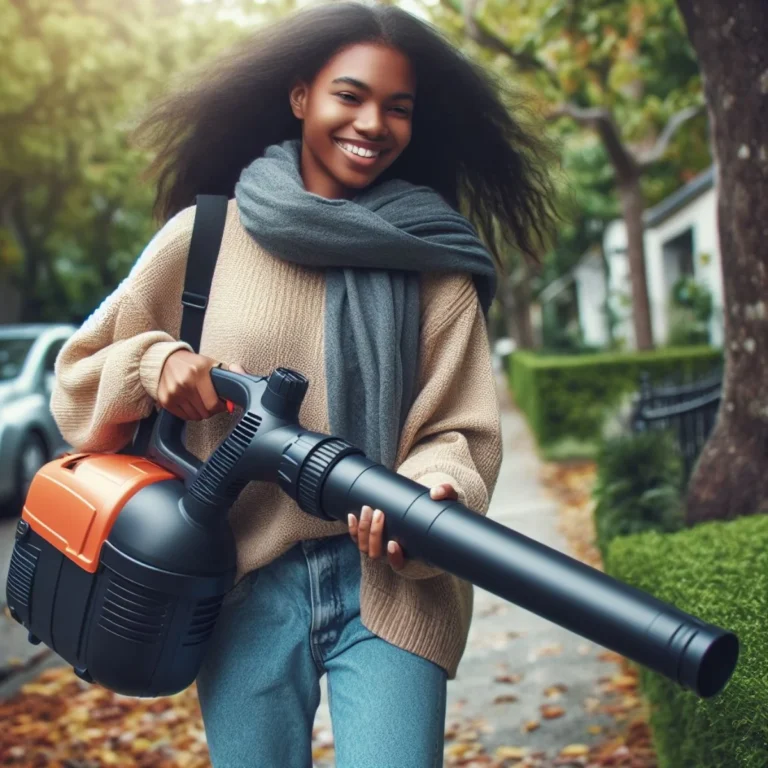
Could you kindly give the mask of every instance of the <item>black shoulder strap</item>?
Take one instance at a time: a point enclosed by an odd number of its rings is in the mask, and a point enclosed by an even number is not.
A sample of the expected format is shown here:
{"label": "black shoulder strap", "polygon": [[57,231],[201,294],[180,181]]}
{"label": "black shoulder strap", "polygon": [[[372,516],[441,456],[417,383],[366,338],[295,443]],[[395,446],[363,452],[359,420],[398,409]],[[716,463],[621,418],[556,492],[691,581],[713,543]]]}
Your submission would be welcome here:
{"label": "black shoulder strap", "polygon": [[227,196],[213,195],[198,195],[196,199],[197,204],[181,302],[183,307],[180,334],[180,340],[187,342],[194,350],[198,352],[211,283],[222,239],[228,201]]}
{"label": "black shoulder strap", "polygon": [[[223,235],[228,203],[228,197],[221,195],[197,195],[196,200],[196,210],[185,275],[184,289],[182,295],[182,317],[179,338],[198,352],[211,284]],[[140,422],[132,442],[120,452],[135,455],[145,455],[158,412],[156,408]]]}

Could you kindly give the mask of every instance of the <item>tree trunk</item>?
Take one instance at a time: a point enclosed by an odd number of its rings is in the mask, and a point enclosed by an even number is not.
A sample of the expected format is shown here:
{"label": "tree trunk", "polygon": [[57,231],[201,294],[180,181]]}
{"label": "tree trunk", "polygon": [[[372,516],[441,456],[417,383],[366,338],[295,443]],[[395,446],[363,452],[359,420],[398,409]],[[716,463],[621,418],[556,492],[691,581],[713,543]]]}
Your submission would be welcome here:
{"label": "tree trunk", "polygon": [[535,345],[531,317],[531,296],[530,277],[527,267],[523,267],[522,278],[516,280],[512,274],[508,279],[507,285],[506,304],[510,311],[508,318],[514,330],[512,336],[516,342],[518,348],[525,349],[532,349]]}
{"label": "tree trunk", "polygon": [[617,172],[618,188],[627,235],[627,250],[632,296],[633,322],[636,348],[640,350],[648,350],[654,348],[645,263],[643,212],[644,204],[639,175],[620,177]]}
{"label": "tree trunk", "polygon": [[611,282],[610,263],[606,253],[601,243],[599,250],[606,288],[605,295],[605,300],[602,309],[604,316],[604,322],[609,348],[614,350],[615,340],[615,329],[611,304],[609,287]]}
{"label": "tree trunk", "polygon": [[19,194],[13,201],[5,213],[5,223],[20,248],[23,255],[23,264],[20,273],[13,281],[20,293],[21,314],[20,322],[39,322],[42,305],[38,291],[41,251],[36,245],[25,215],[24,201],[23,194]]}
{"label": "tree trunk", "polygon": [[714,148],[718,196],[718,220],[724,288],[725,322],[725,371],[722,400],[717,424],[703,450],[691,480],[686,503],[686,519],[689,524],[715,519],[728,519],[765,511],[768,503],[768,474],[765,461],[768,430],[768,269],[768,137],[768,16],[764,0],[678,0],[703,76]]}

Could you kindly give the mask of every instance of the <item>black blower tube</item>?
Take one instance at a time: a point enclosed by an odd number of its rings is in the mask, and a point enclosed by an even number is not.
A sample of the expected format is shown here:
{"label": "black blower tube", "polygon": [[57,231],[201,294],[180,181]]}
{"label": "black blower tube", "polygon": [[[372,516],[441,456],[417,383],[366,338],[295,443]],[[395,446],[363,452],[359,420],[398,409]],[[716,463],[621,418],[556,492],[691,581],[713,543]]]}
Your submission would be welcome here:
{"label": "black blower tube", "polygon": [[705,622],[551,548],[476,513],[454,500],[432,501],[427,488],[372,461],[359,453],[341,457],[327,474],[320,495],[323,516],[345,521],[349,512],[358,515],[363,504],[385,511],[385,538],[401,540],[407,556],[419,558],[660,673],[705,698],[717,694],[733,674],[740,646],[735,634]]}

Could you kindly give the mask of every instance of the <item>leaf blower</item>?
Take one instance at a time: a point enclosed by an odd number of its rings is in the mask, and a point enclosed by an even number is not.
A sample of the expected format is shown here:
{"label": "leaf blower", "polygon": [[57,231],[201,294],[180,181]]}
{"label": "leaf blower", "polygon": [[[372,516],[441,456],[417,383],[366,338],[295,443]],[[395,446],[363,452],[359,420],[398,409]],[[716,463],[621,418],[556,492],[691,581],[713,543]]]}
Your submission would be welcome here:
{"label": "leaf blower", "polygon": [[7,598],[11,614],[29,630],[32,642],[42,640],[68,662],[80,676],[124,695],[157,696],[180,692],[195,680],[225,596],[235,577],[235,545],[226,514],[248,481],[275,482],[308,514],[342,522],[366,505],[385,511],[385,537],[399,541],[407,558],[419,558],[658,672],[703,697],[711,697],[723,688],[736,666],[739,644],[735,634],[703,621],[450,500],[431,500],[428,488],[377,464],[344,439],[303,429],[297,419],[309,381],[297,371],[279,367],[268,376],[250,376],[213,368],[211,377],[218,396],[244,409],[236,424],[204,463],[183,447],[183,421],[163,409],[153,425],[144,455],[74,453],[45,464],[33,480],[18,528],[8,579]]}

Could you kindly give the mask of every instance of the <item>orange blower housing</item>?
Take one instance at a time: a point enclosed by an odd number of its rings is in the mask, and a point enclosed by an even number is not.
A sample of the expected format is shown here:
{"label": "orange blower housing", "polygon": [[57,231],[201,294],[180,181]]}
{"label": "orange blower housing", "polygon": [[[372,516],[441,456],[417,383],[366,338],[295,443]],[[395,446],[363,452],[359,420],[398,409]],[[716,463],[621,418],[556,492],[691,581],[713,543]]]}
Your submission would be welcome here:
{"label": "orange blower housing", "polygon": [[132,455],[71,453],[49,462],[34,476],[18,527],[8,576],[7,595],[10,614],[30,631],[30,642],[44,642],[72,665],[79,676],[126,695],[157,696],[173,694],[193,683],[219,614],[223,596],[233,584],[236,570],[234,539],[224,514],[219,523],[204,527],[192,524],[179,505],[186,488],[180,478],[147,458]]}

